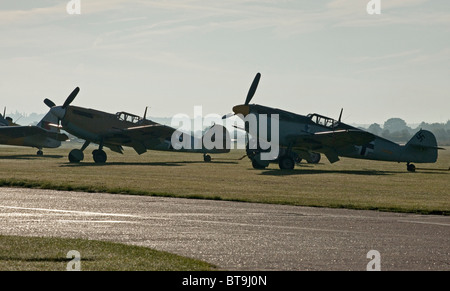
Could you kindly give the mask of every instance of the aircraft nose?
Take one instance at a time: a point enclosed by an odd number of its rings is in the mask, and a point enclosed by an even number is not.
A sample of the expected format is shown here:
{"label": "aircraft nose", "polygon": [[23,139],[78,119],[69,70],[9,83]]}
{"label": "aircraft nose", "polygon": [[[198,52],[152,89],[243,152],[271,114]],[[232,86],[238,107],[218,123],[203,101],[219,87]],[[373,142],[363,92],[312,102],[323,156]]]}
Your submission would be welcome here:
{"label": "aircraft nose", "polygon": [[244,116],[248,115],[250,111],[250,109],[249,105],[238,105],[233,107],[233,112],[236,114],[242,114]]}
{"label": "aircraft nose", "polygon": [[59,118],[57,119],[63,119],[65,115],[66,111],[66,109],[63,109],[62,106],[55,106],[50,109],[50,112],[57,117]]}

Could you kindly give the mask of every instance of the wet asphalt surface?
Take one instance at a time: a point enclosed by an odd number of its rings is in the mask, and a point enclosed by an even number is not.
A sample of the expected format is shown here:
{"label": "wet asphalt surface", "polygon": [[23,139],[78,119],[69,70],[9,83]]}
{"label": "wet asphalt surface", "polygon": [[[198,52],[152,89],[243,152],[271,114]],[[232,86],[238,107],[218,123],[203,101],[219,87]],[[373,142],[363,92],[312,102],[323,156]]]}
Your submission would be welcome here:
{"label": "wet asphalt surface", "polygon": [[[47,236],[104,240],[148,247],[206,261],[224,270],[260,271],[265,270],[364,270],[375,260],[382,270],[450,270],[450,217],[429,215],[401,214],[384,212],[318,208],[234,202],[89,193],[28,189],[0,188],[0,235]],[[378,251],[379,257],[366,256],[371,249]]]}

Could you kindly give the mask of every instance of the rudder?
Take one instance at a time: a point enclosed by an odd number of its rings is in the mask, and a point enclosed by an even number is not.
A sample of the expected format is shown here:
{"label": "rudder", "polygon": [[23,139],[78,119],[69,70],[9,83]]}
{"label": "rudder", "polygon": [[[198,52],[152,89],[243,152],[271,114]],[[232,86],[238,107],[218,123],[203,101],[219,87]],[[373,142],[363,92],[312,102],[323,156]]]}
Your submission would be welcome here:
{"label": "rudder", "polygon": [[409,162],[426,163],[433,163],[437,161],[438,151],[437,141],[433,133],[427,130],[420,130],[411,138],[405,146]]}

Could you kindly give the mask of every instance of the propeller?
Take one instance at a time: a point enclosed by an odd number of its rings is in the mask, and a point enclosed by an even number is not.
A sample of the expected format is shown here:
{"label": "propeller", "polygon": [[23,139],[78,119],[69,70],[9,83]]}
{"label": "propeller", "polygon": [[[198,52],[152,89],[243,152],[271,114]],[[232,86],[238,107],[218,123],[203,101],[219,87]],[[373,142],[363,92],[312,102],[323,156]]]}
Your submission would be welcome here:
{"label": "propeller", "polygon": [[66,109],[73,101],[81,89],[78,87],[76,87],[69,95],[62,106],[57,106],[54,102],[47,98],[43,102],[50,108],[50,112],[58,119],[58,124],[65,115],[66,111]]}
{"label": "propeller", "polygon": [[244,104],[247,106],[253,97],[255,93],[258,86],[261,75],[260,73],[257,73],[252,83],[248,93]]}
{"label": "propeller", "polygon": [[47,98],[44,100],[44,103],[50,108],[54,107],[55,106],[57,105],[52,101]]}
{"label": "propeller", "polygon": [[234,113],[229,113],[227,114],[222,116],[222,119],[226,119],[230,117],[234,116]]}
{"label": "propeller", "polygon": [[[244,105],[238,105],[237,107],[243,106],[248,107],[247,105],[249,104],[255,93],[259,83],[261,77],[261,73],[257,73],[251,85],[246,98]],[[222,119],[226,119],[235,115],[237,113],[229,113],[227,114],[222,116]]]}
{"label": "propeller", "polygon": [[79,87],[76,87],[72,92],[67,98],[62,107],[64,109],[68,106],[70,105],[77,95],[79,93],[80,89]]}
{"label": "propeller", "polygon": [[[77,95],[79,93],[80,89],[79,87],[76,87],[66,99],[62,107],[64,109],[71,104]],[[47,98],[44,101],[45,104],[50,108],[55,107],[56,105],[54,102]]]}
{"label": "propeller", "polygon": [[6,117],[6,107],[5,105],[3,115],[0,114],[0,126],[8,126],[9,124],[9,123]]}

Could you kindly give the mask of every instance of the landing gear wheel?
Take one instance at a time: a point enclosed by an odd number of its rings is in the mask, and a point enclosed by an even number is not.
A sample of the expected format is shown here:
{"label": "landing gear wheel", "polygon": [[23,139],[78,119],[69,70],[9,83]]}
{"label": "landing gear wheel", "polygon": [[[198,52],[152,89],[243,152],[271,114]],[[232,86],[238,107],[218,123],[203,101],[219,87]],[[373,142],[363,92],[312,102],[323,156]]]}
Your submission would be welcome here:
{"label": "landing gear wheel", "polygon": [[204,156],[204,162],[211,162],[211,156],[206,154]]}
{"label": "landing gear wheel", "polygon": [[408,162],[407,167],[407,171],[411,172],[415,172],[416,168],[414,164],[409,164]]}
{"label": "landing gear wheel", "polygon": [[70,162],[73,163],[78,163],[82,160],[84,159],[84,155],[82,151],[78,149],[75,149],[70,152],[68,157]]}
{"label": "landing gear wheel", "polygon": [[102,150],[98,149],[99,150],[95,150],[92,152],[95,163],[105,163],[107,159],[107,157],[106,153]]}
{"label": "landing gear wheel", "polygon": [[284,156],[279,158],[279,165],[280,169],[285,169],[290,170],[294,169],[295,165],[295,163],[294,159],[290,157]]}
{"label": "landing gear wheel", "polygon": [[42,150],[38,150],[37,153],[38,156],[43,156],[43,151]]}
{"label": "landing gear wheel", "polygon": [[321,158],[321,155],[318,153],[313,153],[315,152],[311,153],[310,154],[310,158],[306,161],[309,163],[314,164],[318,164]]}
{"label": "landing gear wheel", "polygon": [[252,165],[254,169],[264,169],[267,168],[263,165],[259,164],[257,160],[253,159],[252,161]]}

